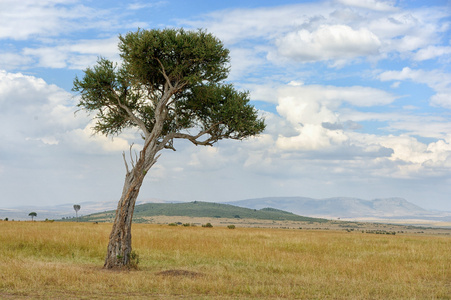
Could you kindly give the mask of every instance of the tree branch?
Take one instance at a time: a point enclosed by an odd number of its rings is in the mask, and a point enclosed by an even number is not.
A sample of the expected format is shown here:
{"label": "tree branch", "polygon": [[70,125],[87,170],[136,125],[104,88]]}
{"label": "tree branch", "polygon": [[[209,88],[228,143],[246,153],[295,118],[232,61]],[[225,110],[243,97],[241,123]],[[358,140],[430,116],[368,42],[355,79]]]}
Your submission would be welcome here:
{"label": "tree branch", "polygon": [[168,85],[169,85],[170,89],[174,89],[173,88],[172,84],[169,78],[166,73],[164,66],[161,61],[157,58],[156,59],[160,65],[162,74],[165,78]]}
{"label": "tree branch", "polygon": [[123,152],[122,155],[123,155],[123,159],[125,164],[126,170],[126,175],[128,175],[130,173],[127,162],[126,163],[125,152]]}
{"label": "tree branch", "polygon": [[130,146],[130,148],[129,152],[132,166],[133,170],[135,167],[135,166],[132,155],[132,148],[134,144],[133,142]]}
{"label": "tree branch", "polygon": [[[196,135],[192,135],[184,133],[171,133],[166,136],[163,140],[162,143],[164,148],[168,148],[173,149],[173,145],[169,143],[171,142],[170,141],[176,138],[179,139],[186,139],[193,143],[193,144],[198,145],[213,146],[214,142],[215,142],[223,138],[223,136],[217,136],[211,135],[211,131],[217,126],[222,123],[220,123],[219,122],[214,124],[209,128],[200,132]],[[210,137],[202,141],[197,140],[206,134],[210,134]]]}
{"label": "tree branch", "polygon": [[130,120],[138,126],[139,126],[142,131],[144,132],[145,136],[147,136],[149,135],[149,131],[148,131],[146,126],[144,122],[140,119],[131,111],[129,107],[121,103],[120,98],[115,91],[111,86],[110,89],[114,96],[117,102],[117,105],[121,108],[125,110],[127,114],[130,118]]}

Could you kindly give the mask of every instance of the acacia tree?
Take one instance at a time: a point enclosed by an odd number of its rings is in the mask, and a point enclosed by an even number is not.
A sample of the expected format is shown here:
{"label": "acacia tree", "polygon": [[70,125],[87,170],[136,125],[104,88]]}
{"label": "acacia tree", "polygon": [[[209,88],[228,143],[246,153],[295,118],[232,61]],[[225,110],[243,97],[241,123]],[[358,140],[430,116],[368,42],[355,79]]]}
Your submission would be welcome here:
{"label": "acacia tree", "polygon": [[78,212],[81,208],[81,206],[76,204],[77,205],[73,205],[73,207],[76,213],[77,223],[78,221]]}
{"label": "acacia tree", "polygon": [[221,139],[230,139],[241,140],[261,133],[265,127],[264,120],[258,116],[257,110],[249,103],[249,93],[237,91],[232,85],[224,82],[229,72],[229,52],[217,38],[204,31],[186,31],[182,29],[166,29],[162,30],[140,30],[119,36],[119,49],[122,62],[119,66],[104,58],[100,58],[95,66],[85,70],[83,79],[75,78],[73,91],[80,94],[79,108],[95,113],[95,132],[110,136],[119,135],[125,128],[138,128],[143,139],[142,150],[133,158],[130,151],[129,163],[123,152],[126,174],[122,194],[118,204],[104,264],[104,268],[120,268],[129,265],[131,252],[131,225],[135,203],[144,178],[149,170],[157,161],[163,148],[175,150],[174,139],[185,139],[196,145],[211,146]]}
{"label": "acacia tree", "polygon": [[29,216],[31,216],[33,222],[34,221],[34,217],[38,216],[37,215],[37,213],[35,212],[31,212],[30,211]]}

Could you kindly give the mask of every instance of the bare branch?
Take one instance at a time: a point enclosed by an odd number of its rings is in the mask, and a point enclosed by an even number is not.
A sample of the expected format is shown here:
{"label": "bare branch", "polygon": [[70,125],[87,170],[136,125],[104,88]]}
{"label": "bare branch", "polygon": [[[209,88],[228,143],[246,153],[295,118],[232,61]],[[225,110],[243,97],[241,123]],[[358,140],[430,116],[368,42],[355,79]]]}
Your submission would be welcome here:
{"label": "bare branch", "polygon": [[133,170],[135,168],[135,164],[133,160],[132,153],[132,148],[134,144],[133,142],[130,146],[130,148],[129,152],[132,166]]}
{"label": "bare branch", "polygon": [[[167,135],[162,142],[165,148],[171,148],[172,144],[169,142],[175,138],[180,139],[186,139],[192,142],[193,144],[198,145],[213,146],[214,143],[218,140],[222,139],[222,137],[220,136],[215,136],[211,135],[211,130],[216,126],[220,124],[221,123],[217,123],[209,128],[209,129],[201,131],[196,135],[192,135],[184,133],[172,133]],[[210,137],[202,141],[197,140],[206,134],[210,134]]]}
{"label": "bare branch", "polygon": [[126,174],[128,175],[130,173],[127,162],[126,163],[125,152],[123,152],[122,155],[123,155],[123,159],[125,164],[126,170]]}
{"label": "bare branch", "polygon": [[169,140],[166,144],[163,144],[164,148],[166,149],[170,149],[174,151],[176,151],[176,150],[173,145],[173,139]]}

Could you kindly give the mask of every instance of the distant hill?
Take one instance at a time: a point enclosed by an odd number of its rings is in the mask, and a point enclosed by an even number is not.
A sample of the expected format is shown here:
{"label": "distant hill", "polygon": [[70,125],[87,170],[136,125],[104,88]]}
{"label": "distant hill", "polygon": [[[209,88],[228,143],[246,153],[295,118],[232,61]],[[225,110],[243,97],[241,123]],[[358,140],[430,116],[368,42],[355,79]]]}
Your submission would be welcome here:
{"label": "distant hill", "polygon": [[366,200],[356,198],[340,197],[321,199],[317,199],[302,197],[269,197],[265,198],[260,198],[229,202],[229,204],[245,207],[252,209],[259,209],[265,207],[271,207],[301,215],[308,216],[332,218],[360,218],[367,217],[390,218],[414,218],[418,217],[429,218],[438,218],[438,214],[424,209],[409,202],[401,198],[393,198]]}
{"label": "distant hill", "polygon": [[[325,219],[305,217],[281,210],[272,208],[267,208],[253,209],[240,207],[228,204],[224,204],[195,201],[187,203],[151,203],[136,205],[134,213],[134,222],[141,222],[145,217],[160,216],[178,216],[197,217],[220,218],[261,219],[259,220],[296,221],[327,222]],[[112,221],[115,211],[112,210],[81,217],[80,221],[92,222],[95,221]]]}

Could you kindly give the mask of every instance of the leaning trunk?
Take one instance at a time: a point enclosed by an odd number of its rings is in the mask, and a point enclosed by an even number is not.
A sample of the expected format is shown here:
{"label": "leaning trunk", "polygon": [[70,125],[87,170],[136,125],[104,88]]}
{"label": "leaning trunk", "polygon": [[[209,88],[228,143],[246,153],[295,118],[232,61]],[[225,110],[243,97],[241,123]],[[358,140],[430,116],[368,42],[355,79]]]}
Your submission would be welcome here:
{"label": "leaning trunk", "polygon": [[141,185],[144,178],[144,172],[140,171],[137,165],[131,173],[127,173],[121,198],[119,201],[113,226],[109,239],[109,243],[106,257],[104,267],[108,269],[128,267],[130,262],[130,258],[132,250],[131,243],[131,231],[132,219],[136,200],[138,196]]}
{"label": "leaning trunk", "polygon": [[151,134],[146,137],[143,149],[140,153],[140,156],[135,165],[133,163],[133,159],[131,158],[133,168],[130,173],[124,154],[124,160],[126,168],[126,176],[122,195],[117,207],[116,214],[112,230],[109,239],[109,243],[106,257],[104,267],[108,269],[130,267],[130,258],[132,253],[131,240],[131,228],[134,209],[141,185],[147,172],[156,162],[158,158],[157,154],[163,147],[167,143],[157,143],[156,141],[162,130],[164,118],[157,118],[155,127]]}

